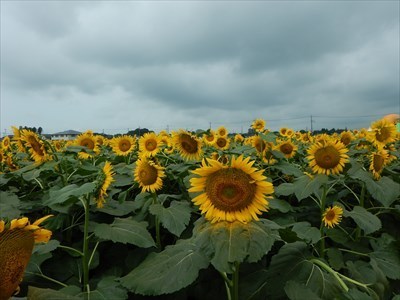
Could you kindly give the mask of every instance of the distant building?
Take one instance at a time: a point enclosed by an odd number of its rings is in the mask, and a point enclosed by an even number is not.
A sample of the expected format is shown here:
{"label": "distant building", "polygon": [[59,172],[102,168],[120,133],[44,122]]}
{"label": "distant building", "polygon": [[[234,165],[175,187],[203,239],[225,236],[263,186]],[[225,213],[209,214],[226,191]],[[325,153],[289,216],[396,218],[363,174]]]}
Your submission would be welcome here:
{"label": "distant building", "polygon": [[74,140],[81,132],[73,130],[68,130],[66,131],[60,132],[52,134],[51,135],[51,139],[54,140]]}

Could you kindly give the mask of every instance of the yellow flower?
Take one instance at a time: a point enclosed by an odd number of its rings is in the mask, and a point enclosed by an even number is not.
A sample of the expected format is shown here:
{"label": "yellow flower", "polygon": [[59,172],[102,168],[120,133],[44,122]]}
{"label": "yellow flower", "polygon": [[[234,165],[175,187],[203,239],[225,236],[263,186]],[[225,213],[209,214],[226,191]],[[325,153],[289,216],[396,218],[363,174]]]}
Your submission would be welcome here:
{"label": "yellow flower", "polygon": [[254,136],[252,140],[252,145],[256,150],[259,153],[264,153],[267,149],[267,142],[263,140],[261,136]]}
{"label": "yellow flower", "polygon": [[370,154],[370,163],[369,170],[372,171],[373,175],[376,180],[379,180],[384,167],[387,163],[389,158],[389,154],[386,150],[382,149],[380,149]]}
{"label": "yellow flower", "polygon": [[29,219],[27,217],[23,217],[18,219],[14,219],[11,221],[10,228],[8,229],[12,230],[18,228],[24,228],[25,226],[29,224]]}
{"label": "yellow flower", "polygon": [[136,161],[136,168],[134,172],[135,181],[139,183],[139,185],[142,189],[142,192],[153,192],[153,193],[157,190],[161,189],[163,184],[162,179],[164,176],[164,168],[156,164],[152,161],[145,157]]}
{"label": "yellow flower", "polygon": [[214,144],[214,148],[215,147],[220,150],[225,150],[229,148],[230,144],[230,140],[226,137],[222,136],[218,136]]}
{"label": "yellow flower", "polygon": [[212,145],[214,144],[216,139],[216,135],[214,131],[212,130],[211,130],[207,133],[203,134],[203,139],[204,143],[208,145]]}
{"label": "yellow flower", "polygon": [[228,130],[225,128],[227,127],[221,126],[216,130],[216,134],[221,137],[227,137],[228,135]]}
{"label": "yellow flower", "polygon": [[311,146],[308,150],[308,154],[307,158],[309,161],[309,165],[312,169],[314,173],[330,175],[331,174],[338,174],[342,172],[344,167],[345,163],[349,162],[349,156],[347,155],[348,149],[344,146],[342,142],[338,141],[330,141],[324,140],[324,142],[316,143]]}
{"label": "yellow flower", "polygon": [[252,124],[251,127],[257,132],[263,132],[265,127],[265,120],[261,119],[255,119]]}
{"label": "yellow flower", "polygon": [[323,223],[324,221],[325,226],[332,228],[340,222],[343,214],[343,209],[339,206],[336,205],[332,207],[328,207],[323,214],[322,219]]}
{"label": "yellow flower", "polygon": [[394,142],[396,139],[396,126],[391,122],[385,119],[382,119],[372,123],[370,132],[368,132],[366,138],[376,146],[376,147],[381,148],[387,144],[390,143]]}
{"label": "yellow flower", "polygon": [[190,179],[191,187],[188,191],[194,193],[198,192],[202,193],[191,200],[198,205],[204,217],[212,223],[223,221],[233,222],[237,220],[244,223],[254,220],[259,220],[257,215],[261,214],[268,209],[268,204],[267,195],[272,194],[274,190],[272,184],[268,182],[263,174],[263,170],[258,170],[252,167],[255,161],[251,162],[249,157],[244,159],[242,155],[237,158],[233,157],[230,165],[225,165],[218,161],[210,159],[203,160],[201,167],[191,172],[201,177]]}
{"label": "yellow flower", "polygon": [[143,156],[150,157],[155,156],[160,150],[160,138],[154,133],[145,133],[139,140],[139,149],[141,152]]}
{"label": "yellow flower", "polygon": [[102,183],[97,199],[96,198],[97,204],[97,208],[102,208],[104,205],[105,199],[104,199],[107,194],[107,190],[111,184],[114,180],[113,176],[114,174],[112,166],[110,162],[106,161],[103,168],[102,169],[101,180],[102,178]]}
{"label": "yellow flower", "polygon": [[354,137],[352,133],[353,132],[347,131],[343,131],[340,135],[340,140],[346,147],[353,139],[354,141]]}
{"label": "yellow flower", "polygon": [[286,158],[288,159],[294,157],[298,148],[298,147],[289,140],[285,140],[287,141],[282,141],[274,148],[277,150],[283,153]]}
{"label": "yellow flower", "polygon": [[244,137],[240,134],[236,134],[234,138],[234,141],[237,143],[243,143],[244,141]]}
{"label": "yellow flower", "polygon": [[4,231],[5,226],[5,222],[2,220],[0,220],[0,233]]}
{"label": "yellow flower", "polygon": [[173,142],[175,147],[179,152],[182,157],[187,160],[198,160],[200,157],[202,153],[202,144],[200,140],[186,131],[182,130],[178,132],[173,134]]}
{"label": "yellow flower", "polygon": [[117,137],[111,141],[111,145],[114,152],[118,155],[122,156],[126,156],[130,154],[134,149],[135,145],[135,141],[132,137],[127,135],[122,135],[124,136]]}

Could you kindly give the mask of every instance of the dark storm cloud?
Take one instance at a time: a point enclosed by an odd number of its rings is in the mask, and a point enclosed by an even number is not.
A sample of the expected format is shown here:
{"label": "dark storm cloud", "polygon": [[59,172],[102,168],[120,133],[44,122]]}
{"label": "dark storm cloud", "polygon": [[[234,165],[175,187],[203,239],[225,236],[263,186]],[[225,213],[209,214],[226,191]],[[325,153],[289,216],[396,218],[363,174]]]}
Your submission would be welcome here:
{"label": "dark storm cloud", "polygon": [[[283,120],[301,116],[318,115],[342,116],[391,113],[399,109],[399,3],[395,1],[344,1],[162,2],[123,1],[119,2],[49,1],[2,2],[1,17],[2,126],[8,127],[16,122],[34,122],[36,118],[46,119],[44,114],[28,112],[17,115],[10,113],[3,117],[5,109],[11,112],[20,106],[29,109],[28,98],[40,102],[43,108],[81,113],[69,107],[80,105],[82,112],[94,110],[93,117],[78,125],[92,127],[114,127],[117,120],[121,129],[135,122],[150,122],[144,116],[151,110],[161,126],[172,123],[203,126],[211,121],[239,124],[260,117]],[[304,128],[304,121],[290,124]],[[71,127],[65,119],[63,126]],[[95,117],[101,116],[102,125]],[[353,126],[362,126],[354,121]],[[49,121],[48,127],[55,125]],[[335,119],[341,125],[341,119]]]}

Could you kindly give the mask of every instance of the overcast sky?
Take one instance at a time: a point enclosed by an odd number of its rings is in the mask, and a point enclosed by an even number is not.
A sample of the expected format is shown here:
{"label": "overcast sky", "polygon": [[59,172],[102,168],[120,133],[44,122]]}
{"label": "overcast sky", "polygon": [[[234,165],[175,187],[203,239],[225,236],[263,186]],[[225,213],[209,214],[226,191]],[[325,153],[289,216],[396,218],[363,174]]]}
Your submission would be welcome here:
{"label": "overcast sky", "polygon": [[231,131],[246,132],[254,118],[263,118],[270,129],[275,130],[281,127],[291,127],[295,129],[310,129],[313,114],[313,128],[367,128],[371,122],[389,113],[400,113],[399,1],[134,1],[7,1],[1,0],[1,133],[10,133],[12,126],[42,127],[45,134],[72,129],[82,131],[89,129],[112,134],[142,127],[158,131],[164,129],[206,129],[224,125]]}

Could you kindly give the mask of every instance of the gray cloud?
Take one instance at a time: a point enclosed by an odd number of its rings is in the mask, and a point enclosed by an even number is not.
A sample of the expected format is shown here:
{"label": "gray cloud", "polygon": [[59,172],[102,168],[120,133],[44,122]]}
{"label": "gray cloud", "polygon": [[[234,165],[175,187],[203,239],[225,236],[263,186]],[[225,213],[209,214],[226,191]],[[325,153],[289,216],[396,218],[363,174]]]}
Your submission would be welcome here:
{"label": "gray cloud", "polygon": [[[271,127],[288,126],[300,129],[310,125],[309,116],[315,115],[316,127],[366,127],[373,120],[387,113],[400,112],[399,80],[399,3],[394,1],[357,1],[173,2],[146,2],[23,1],[1,3],[1,122],[2,132],[12,125],[42,126],[48,132],[71,129],[123,130],[137,126],[159,129],[169,127],[195,128],[223,124],[237,131],[247,129],[253,119],[263,117]],[[353,119],[349,116],[371,116]]]}

